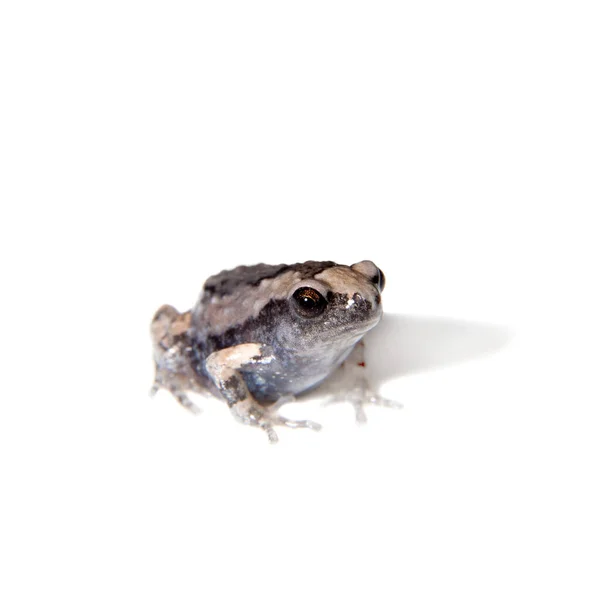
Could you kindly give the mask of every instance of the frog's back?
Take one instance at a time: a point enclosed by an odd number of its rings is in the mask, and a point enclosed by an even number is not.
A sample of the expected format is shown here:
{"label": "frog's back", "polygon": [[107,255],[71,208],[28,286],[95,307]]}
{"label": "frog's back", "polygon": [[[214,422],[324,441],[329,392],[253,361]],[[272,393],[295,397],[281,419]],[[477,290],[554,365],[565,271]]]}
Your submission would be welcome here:
{"label": "frog's back", "polygon": [[[256,288],[266,281],[276,282],[278,277],[287,273],[293,273],[297,275],[299,280],[312,277],[330,267],[337,265],[331,261],[309,261],[301,263],[270,265],[262,263],[250,266],[239,266],[233,269],[223,271],[207,279],[203,287],[203,291],[199,303],[205,304],[224,297],[245,295],[251,293],[252,288]],[[263,298],[265,294],[258,294]]]}
{"label": "frog's back", "polygon": [[272,343],[275,331],[273,324],[277,321],[279,313],[286,310],[287,300],[290,289],[299,281],[313,277],[326,269],[336,265],[333,261],[308,261],[303,263],[270,265],[262,263],[250,266],[240,266],[230,270],[224,270],[206,280],[201,294],[192,312],[192,322],[199,351],[205,359],[211,352],[242,343],[256,342],[268,344]]}

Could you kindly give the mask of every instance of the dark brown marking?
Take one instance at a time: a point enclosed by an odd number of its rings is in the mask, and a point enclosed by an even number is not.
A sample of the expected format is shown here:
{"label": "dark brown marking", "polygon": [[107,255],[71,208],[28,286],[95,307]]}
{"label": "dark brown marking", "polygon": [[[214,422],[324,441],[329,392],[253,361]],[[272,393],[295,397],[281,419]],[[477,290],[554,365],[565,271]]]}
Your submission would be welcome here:
{"label": "dark brown marking", "polygon": [[247,394],[247,389],[242,379],[239,375],[235,375],[222,382],[221,388],[226,398],[228,406],[230,406],[246,398]]}

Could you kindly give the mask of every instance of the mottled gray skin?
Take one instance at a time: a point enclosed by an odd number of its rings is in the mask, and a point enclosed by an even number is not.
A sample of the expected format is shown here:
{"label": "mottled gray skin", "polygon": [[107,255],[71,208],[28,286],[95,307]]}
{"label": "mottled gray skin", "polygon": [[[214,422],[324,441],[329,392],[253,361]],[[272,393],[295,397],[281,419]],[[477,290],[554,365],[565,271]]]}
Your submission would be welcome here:
{"label": "mottled gray skin", "polygon": [[[268,432],[271,441],[277,441],[271,425],[312,426],[306,422],[281,421],[259,408],[289,396],[296,396],[318,385],[341,365],[365,333],[379,322],[382,314],[381,293],[384,283],[383,273],[371,262],[365,261],[349,266],[328,262],[311,261],[290,265],[255,265],[222,272],[206,280],[201,296],[192,311],[181,313],[166,305],[155,314],[152,327],[157,373],[155,388],[166,387],[186,406],[190,404],[184,392],[206,390],[225,399],[237,418],[248,424],[259,425]],[[306,314],[296,297],[307,288],[318,298],[316,314]],[[305,301],[313,302],[312,296]]]}

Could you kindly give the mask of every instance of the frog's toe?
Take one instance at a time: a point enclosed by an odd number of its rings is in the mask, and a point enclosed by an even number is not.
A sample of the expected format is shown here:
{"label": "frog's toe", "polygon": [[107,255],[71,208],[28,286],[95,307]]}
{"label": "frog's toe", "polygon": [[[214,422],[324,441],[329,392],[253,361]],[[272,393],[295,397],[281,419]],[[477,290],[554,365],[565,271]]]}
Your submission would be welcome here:
{"label": "frog's toe", "polygon": [[268,439],[271,444],[278,443],[279,439],[271,423],[267,421],[263,421],[259,426],[267,433]]}
{"label": "frog's toe", "polygon": [[385,398],[377,394],[372,394],[367,401],[371,404],[387,408],[398,409],[404,408],[402,404],[396,401]]}
{"label": "frog's toe", "polygon": [[296,420],[285,417],[270,411],[262,414],[254,413],[254,418],[249,421],[249,424],[253,424],[257,425],[266,432],[270,443],[277,443],[279,439],[274,428],[280,426],[288,427],[293,429],[306,428],[314,431],[318,431],[322,428],[320,424],[310,420]]}
{"label": "frog's toe", "polygon": [[314,431],[319,431],[323,428],[319,423],[309,420],[295,420],[291,419],[278,415],[276,421],[278,425],[280,425],[292,428],[306,428],[310,429]]}
{"label": "frog's toe", "polygon": [[173,394],[177,400],[180,404],[182,406],[194,414],[202,414],[202,409],[195,404],[189,399],[187,395],[181,392],[173,392]]}

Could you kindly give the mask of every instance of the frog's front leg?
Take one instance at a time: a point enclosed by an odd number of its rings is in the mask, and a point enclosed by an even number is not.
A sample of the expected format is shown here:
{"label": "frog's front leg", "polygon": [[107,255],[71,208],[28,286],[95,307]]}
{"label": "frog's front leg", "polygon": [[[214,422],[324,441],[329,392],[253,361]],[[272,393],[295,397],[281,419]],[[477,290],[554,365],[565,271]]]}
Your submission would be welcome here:
{"label": "frog's front leg", "polygon": [[349,402],[355,410],[356,421],[359,425],[366,423],[367,419],[364,407],[368,405],[375,405],[397,409],[402,408],[402,404],[382,397],[373,390],[368,379],[365,356],[365,344],[362,340],[357,343],[348,357],[333,376],[328,381],[328,387],[331,395],[326,404],[344,402]]}
{"label": "frog's front leg", "polygon": [[208,374],[227,403],[235,418],[245,424],[259,427],[266,432],[271,443],[276,443],[278,439],[274,426],[286,426],[294,428],[304,427],[316,430],[321,429],[319,424],[305,420],[299,421],[288,419],[277,414],[277,406],[267,407],[261,406],[249,391],[242,374],[243,369],[254,366],[267,365],[274,360],[267,346],[257,343],[246,343],[223,349],[212,353],[206,360],[206,366]]}

